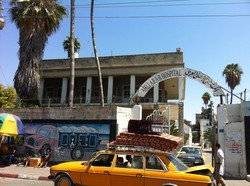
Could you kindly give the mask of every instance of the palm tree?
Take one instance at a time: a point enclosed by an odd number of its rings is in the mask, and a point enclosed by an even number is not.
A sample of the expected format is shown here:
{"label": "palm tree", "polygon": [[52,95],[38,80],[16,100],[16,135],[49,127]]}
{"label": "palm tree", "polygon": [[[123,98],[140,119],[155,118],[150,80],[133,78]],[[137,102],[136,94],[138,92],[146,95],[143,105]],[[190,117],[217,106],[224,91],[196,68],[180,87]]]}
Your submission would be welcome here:
{"label": "palm tree", "polygon": [[69,96],[68,105],[69,107],[73,107],[74,94],[74,90],[75,72],[75,55],[74,57],[75,49],[74,45],[75,37],[75,0],[71,0],[71,6],[70,23],[70,75],[69,92]]}
{"label": "palm tree", "polygon": [[241,74],[242,76],[243,72],[240,66],[237,64],[231,63],[233,64],[228,64],[225,68],[222,74],[224,77],[225,75],[225,79],[228,84],[229,88],[230,86],[231,92],[231,99],[230,104],[232,104],[233,98],[233,91],[236,86],[240,84],[241,78]]}
{"label": "palm tree", "polygon": [[211,98],[211,95],[207,92],[205,92],[202,97],[204,103],[207,108],[207,105]]}
{"label": "palm tree", "polygon": [[61,21],[66,13],[66,9],[62,6],[58,4],[56,0],[36,0],[24,1],[19,3],[18,4],[16,0],[12,0],[9,4],[13,7],[10,10],[12,23],[13,21],[19,30],[19,65],[14,77],[14,86],[18,94],[21,99],[33,99],[38,100],[38,93],[40,82],[40,63],[43,57],[45,46],[48,40],[48,37],[53,33],[58,30]]}
{"label": "palm tree", "polygon": [[[63,47],[66,52],[67,50],[68,56],[69,58],[70,56],[70,48],[71,50],[70,45],[71,40],[70,36],[67,36],[67,39],[63,41]],[[74,51],[77,52],[79,51],[81,46],[79,42],[78,43],[78,38],[74,38]]]}
{"label": "palm tree", "polygon": [[5,24],[3,23],[5,23],[3,18],[2,14],[1,10],[2,12],[2,0],[0,0],[0,30],[2,30],[3,29]]}
{"label": "palm tree", "polygon": [[90,14],[91,21],[91,25],[92,37],[92,41],[94,50],[95,58],[96,63],[98,72],[99,83],[101,96],[101,105],[103,108],[104,104],[104,97],[103,90],[102,77],[101,70],[100,66],[99,59],[96,46],[94,34],[94,22],[93,18],[94,8],[94,0],[91,0],[91,13],[90,11],[91,15]]}
{"label": "palm tree", "polygon": [[212,144],[213,140],[213,137],[212,128],[208,128],[208,130],[204,132],[203,137],[203,138],[211,144]]}

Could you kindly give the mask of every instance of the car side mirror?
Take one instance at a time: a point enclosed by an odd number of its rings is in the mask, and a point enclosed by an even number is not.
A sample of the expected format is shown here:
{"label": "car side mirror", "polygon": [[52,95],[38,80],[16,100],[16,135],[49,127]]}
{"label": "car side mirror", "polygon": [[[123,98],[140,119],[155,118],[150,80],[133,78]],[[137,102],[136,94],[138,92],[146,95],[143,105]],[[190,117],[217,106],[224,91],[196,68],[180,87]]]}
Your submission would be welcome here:
{"label": "car side mirror", "polygon": [[91,166],[92,162],[88,161],[87,162],[83,162],[82,165],[87,166]]}

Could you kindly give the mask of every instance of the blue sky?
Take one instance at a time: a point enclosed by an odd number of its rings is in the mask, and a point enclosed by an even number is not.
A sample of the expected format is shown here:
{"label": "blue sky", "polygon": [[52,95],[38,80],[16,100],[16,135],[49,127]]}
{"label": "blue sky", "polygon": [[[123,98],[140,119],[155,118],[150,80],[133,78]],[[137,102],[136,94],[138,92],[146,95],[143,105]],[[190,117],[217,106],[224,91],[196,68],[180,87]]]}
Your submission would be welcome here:
{"label": "blue sky", "polygon": [[[99,56],[123,55],[153,53],[174,52],[180,47],[183,52],[185,66],[202,72],[208,75],[224,88],[228,88],[224,78],[222,72],[227,64],[238,63],[244,72],[241,83],[234,91],[237,95],[247,89],[247,100],[250,100],[250,54],[250,0],[168,0],[162,1],[158,0],[95,0],[95,34],[97,47]],[[0,31],[0,82],[4,85],[13,85],[13,77],[18,65],[18,31],[14,25],[10,21],[8,0],[3,0],[3,12],[6,24],[4,29]],[[76,26],[75,35],[81,43],[81,49],[79,53],[79,57],[93,57],[93,50],[91,41],[90,14],[90,0],[75,0],[76,10]],[[184,103],[185,110],[184,118],[195,123],[195,113],[199,113],[204,105],[201,98],[204,92],[212,93],[201,84],[191,79],[187,79],[186,84],[186,97]],[[70,33],[70,19],[66,16],[61,24],[60,29],[49,38],[44,55],[44,59],[48,59],[67,58],[67,53],[63,50],[62,43]],[[70,10],[70,0],[61,0],[59,2]],[[219,102],[219,98],[213,96],[215,107]],[[239,102],[235,97],[234,103]]]}

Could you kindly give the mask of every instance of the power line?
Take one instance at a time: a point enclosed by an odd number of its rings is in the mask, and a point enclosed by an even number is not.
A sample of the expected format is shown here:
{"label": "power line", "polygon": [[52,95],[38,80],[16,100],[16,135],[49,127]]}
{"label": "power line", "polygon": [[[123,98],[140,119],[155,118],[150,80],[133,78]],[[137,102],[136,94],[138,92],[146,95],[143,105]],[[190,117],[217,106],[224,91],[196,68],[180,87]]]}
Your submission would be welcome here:
{"label": "power line", "polygon": [[[95,19],[160,19],[181,18],[233,18],[246,17],[250,17],[250,14],[214,14],[212,15],[162,15],[144,16],[95,16]],[[88,16],[75,16],[75,18],[82,19],[90,19],[90,17]],[[36,16],[36,18],[43,18],[46,16]],[[67,16],[65,16],[65,18],[70,18]],[[25,16],[28,17],[34,17],[32,16]],[[4,16],[5,18],[7,17],[5,16]]]}
{"label": "power line", "polygon": [[[228,17],[226,18],[241,17],[249,17],[250,15],[248,14],[214,14],[210,15],[152,15],[132,16],[134,15],[128,16],[95,16],[96,19],[150,19],[169,18],[217,18]],[[162,1],[157,0],[159,1],[154,1],[128,2],[110,3],[106,3],[96,4],[95,8],[114,8],[118,7],[115,5],[122,5],[119,7],[135,7],[134,5],[132,6],[130,4],[160,3],[165,2],[167,3],[172,2],[189,1],[187,0],[170,0],[166,1],[160,0]],[[157,5],[138,5],[137,7],[167,6],[198,6],[219,5],[235,5],[246,4],[250,4],[250,2],[229,2],[225,3],[208,3],[182,4],[167,4],[161,5],[163,4]],[[76,8],[90,8],[90,5],[77,5]],[[74,18],[79,18],[88,19],[91,17],[87,16],[77,16]],[[129,5],[131,6],[123,6],[125,5]],[[69,16],[65,16],[66,18]],[[116,6],[111,6],[114,5]]]}
{"label": "power line", "polygon": [[2,69],[1,65],[0,64],[0,69],[3,76],[4,80],[6,84],[7,85],[8,85],[5,75]]}
{"label": "power line", "polygon": [[[237,5],[250,4],[250,2],[232,2],[230,3],[195,3],[177,4],[168,4],[148,5],[119,5],[103,4],[98,4],[94,7],[97,8],[136,8],[159,7],[165,7],[172,6],[170,7],[179,6],[209,6],[226,5]],[[76,8],[90,8],[90,6],[88,5],[77,5]],[[67,5],[65,6],[70,6],[68,5]]]}
{"label": "power line", "polygon": [[[200,18],[217,17],[250,17],[250,14],[233,14],[217,15],[213,14],[215,15],[171,15],[151,16],[97,16],[94,18],[105,19],[150,19],[167,18]],[[77,18],[90,18],[87,16],[77,16]]]}
{"label": "power line", "polygon": [[[250,4],[250,2],[235,2],[217,3],[196,3],[172,4],[160,4],[140,5],[136,5],[134,4],[142,3],[163,2],[163,1],[147,1],[145,2],[138,2],[112,3],[107,3],[97,4],[96,3],[95,8],[136,8],[153,7],[157,7],[172,6],[170,7],[177,6],[209,6],[226,5],[239,5]],[[82,5],[78,4],[80,5],[75,5],[75,8],[90,8],[90,5]],[[66,7],[70,7],[70,5],[63,5]],[[4,9],[6,9],[8,10],[12,8],[8,7]],[[182,1],[184,0],[180,0],[178,1]],[[170,2],[170,1],[166,1],[168,2]]]}

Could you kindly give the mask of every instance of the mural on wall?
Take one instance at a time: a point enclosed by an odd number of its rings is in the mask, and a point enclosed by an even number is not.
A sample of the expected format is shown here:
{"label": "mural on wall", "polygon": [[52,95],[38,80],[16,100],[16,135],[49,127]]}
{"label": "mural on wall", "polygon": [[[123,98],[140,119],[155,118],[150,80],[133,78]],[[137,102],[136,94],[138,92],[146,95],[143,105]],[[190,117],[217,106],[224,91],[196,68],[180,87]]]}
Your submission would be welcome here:
{"label": "mural on wall", "polygon": [[91,158],[92,154],[97,151],[101,149],[105,149],[110,140],[110,124],[95,123],[93,124],[71,123],[47,123],[24,123],[25,133],[23,140],[20,140],[18,147],[18,152],[22,154],[34,156],[43,156],[49,148],[53,153],[51,157],[51,161],[61,161],[80,160],[87,159]]}

